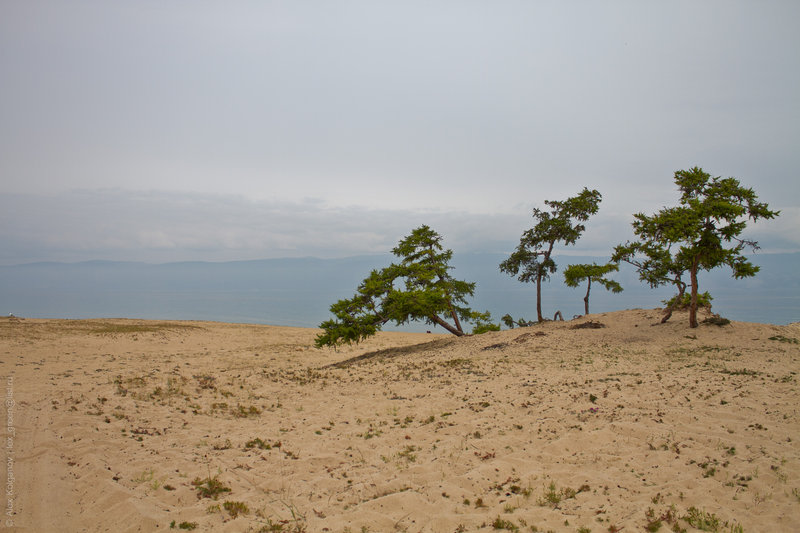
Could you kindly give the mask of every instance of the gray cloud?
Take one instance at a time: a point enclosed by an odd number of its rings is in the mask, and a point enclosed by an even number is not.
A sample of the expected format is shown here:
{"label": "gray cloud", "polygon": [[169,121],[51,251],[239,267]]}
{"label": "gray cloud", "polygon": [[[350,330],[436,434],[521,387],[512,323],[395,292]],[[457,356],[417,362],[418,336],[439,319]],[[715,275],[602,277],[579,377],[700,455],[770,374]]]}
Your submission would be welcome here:
{"label": "gray cloud", "polygon": [[800,129],[800,39],[794,23],[800,18],[800,4],[789,2],[710,1],[648,2],[361,2],[121,2],[33,0],[5,5],[0,23],[0,68],[4,77],[0,106],[0,188],[6,204],[21,203],[41,215],[39,220],[13,209],[28,222],[3,226],[5,263],[56,255],[84,259],[135,254],[135,245],[154,258],[237,258],[384,251],[419,220],[467,247],[501,248],[519,237],[532,206],[574,194],[586,185],[604,193],[603,209],[583,241],[599,249],[626,238],[631,211],[652,212],[675,201],[672,172],[699,164],[714,175],[735,176],[785,216],[755,228],[774,249],[798,250],[795,234],[800,206]]}
{"label": "gray cloud", "polygon": [[[194,260],[218,261],[282,257],[341,257],[353,255],[386,253],[415,227],[426,223],[443,235],[445,246],[459,252],[511,252],[523,231],[533,223],[528,209],[511,209],[505,214],[487,214],[438,210],[378,209],[331,207],[316,201],[300,203],[253,201],[240,196],[112,190],[76,191],[54,195],[16,194],[0,196],[0,263],[7,264],[47,260],[72,261],[95,259],[159,262]],[[607,254],[614,245],[631,237],[629,214],[606,213],[602,212],[588,222],[585,235],[576,246],[563,252],[582,255]],[[778,228],[758,225],[749,232],[751,236],[760,240],[766,251],[797,251],[800,247],[800,239],[794,230],[800,222],[799,209],[781,215],[787,219]]]}
{"label": "gray cloud", "polygon": [[416,225],[427,223],[448,237],[448,245],[471,249],[500,247],[499,227],[518,217],[447,212],[326,207],[317,202],[287,203],[248,200],[242,197],[219,195],[107,190],[103,191],[78,191],[53,195],[16,194],[0,197],[0,261],[5,263],[40,260],[78,260],[91,258],[157,261],[195,260],[222,260],[301,256],[338,257],[358,254],[385,253]]}

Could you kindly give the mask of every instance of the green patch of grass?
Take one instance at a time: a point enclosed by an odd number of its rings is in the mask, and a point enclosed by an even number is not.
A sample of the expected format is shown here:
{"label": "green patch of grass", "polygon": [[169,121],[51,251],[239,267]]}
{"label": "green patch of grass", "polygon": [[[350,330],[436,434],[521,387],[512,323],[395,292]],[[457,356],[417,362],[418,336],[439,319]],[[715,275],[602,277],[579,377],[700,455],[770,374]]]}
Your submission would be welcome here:
{"label": "green patch of grass", "polygon": [[798,339],[794,338],[787,337],[783,335],[774,335],[776,336],[769,337],[769,340],[792,344],[800,344],[800,342]]}
{"label": "green patch of grass", "polygon": [[502,519],[498,516],[492,523],[493,529],[498,530],[506,530],[514,532],[519,532],[519,527],[511,521]]}
{"label": "green patch of grass", "polygon": [[[260,529],[256,530],[248,529],[248,531],[255,531],[255,533],[307,533],[306,521],[304,516],[297,511],[293,506],[289,506],[292,516],[291,520],[286,519],[274,521],[270,518],[266,518],[266,523]],[[349,531],[348,527],[343,531]]]}
{"label": "green patch of grass", "polygon": [[208,477],[204,479],[199,478],[199,477],[192,481],[192,485],[196,487],[198,499],[205,498],[218,499],[219,495],[227,492],[231,492],[231,488],[227,487],[216,477]]}
{"label": "green patch of grass", "polygon": [[97,335],[117,335],[147,333],[157,333],[167,331],[178,331],[188,329],[199,329],[199,326],[164,322],[157,322],[140,324],[118,323],[112,323],[101,323],[93,326],[89,333]]}
{"label": "green patch of grass", "polygon": [[261,414],[261,410],[254,406],[245,406],[238,404],[236,409],[232,410],[234,417],[238,418],[242,418],[255,417]]}
{"label": "green patch of grass", "polygon": [[674,505],[671,505],[668,509],[661,513],[657,513],[653,508],[648,508],[645,514],[646,521],[645,530],[652,533],[653,532],[659,531],[663,524],[665,523],[670,525],[672,530],[677,533],[681,532],[685,533],[684,529],[680,527],[678,520],[677,511]]}
{"label": "green patch of grass", "polygon": [[397,456],[404,459],[408,462],[415,462],[417,458],[417,454],[413,453],[419,450],[419,448],[413,445],[406,445],[402,451],[398,452]]}
{"label": "green patch of grass", "polygon": [[541,506],[545,506],[549,505],[555,507],[561,502],[562,498],[562,494],[557,490],[555,482],[551,482],[548,487],[544,492],[537,502]]}
{"label": "green patch of grass", "polygon": [[273,445],[265,441],[260,438],[256,438],[246,442],[244,446],[245,449],[251,449],[256,448],[264,450],[270,450]]}
{"label": "green patch of grass", "polygon": [[729,375],[742,376],[756,376],[760,374],[760,372],[753,370],[751,370],[744,368],[741,369],[733,370],[724,369],[719,372]]}
{"label": "green patch of grass", "polygon": [[235,519],[240,515],[245,515],[249,514],[249,508],[245,503],[237,501],[225,501],[222,507],[228,512],[231,517]]}
{"label": "green patch of grass", "polygon": [[719,326],[724,326],[730,324],[730,320],[726,318],[722,317],[718,315],[713,315],[713,316],[706,318],[702,321],[703,324],[707,324]]}
{"label": "green patch of grass", "polygon": [[695,347],[680,347],[672,349],[667,353],[671,354],[693,356],[697,356],[705,354],[729,352],[733,353],[735,355],[739,355],[731,350],[733,348],[728,347],[709,345],[702,345]]}
{"label": "green patch of grass", "polygon": [[149,469],[144,471],[136,477],[132,479],[133,482],[138,483],[149,482],[153,481],[154,477],[154,469]]}
{"label": "green patch of grass", "polygon": [[382,435],[383,431],[377,428],[371,423],[367,430],[367,431],[358,435],[366,440]]}
{"label": "green patch of grass", "polygon": [[206,374],[201,375],[193,375],[193,378],[197,381],[199,389],[216,389],[216,377]]}
{"label": "green patch of grass", "polygon": [[[184,521],[177,525],[177,528],[190,531],[195,529],[200,525],[196,522],[192,522]],[[171,530],[176,528],[176,522],[177,521],[173,520],[170,525]]]}
{"label": "green patch of grass", "polygon": [[442,366],[454,368],[456,367],[471,366],[473,362],[469,359],[463,358],[454,358],[440,363]]}
{"label": "green patch of grass", "polygon": [[692,526],[702,531],[713,532],[717,532],[722,525],[721,520],[715,515],[699,509],[695,507],[690,507],[683,519]]}

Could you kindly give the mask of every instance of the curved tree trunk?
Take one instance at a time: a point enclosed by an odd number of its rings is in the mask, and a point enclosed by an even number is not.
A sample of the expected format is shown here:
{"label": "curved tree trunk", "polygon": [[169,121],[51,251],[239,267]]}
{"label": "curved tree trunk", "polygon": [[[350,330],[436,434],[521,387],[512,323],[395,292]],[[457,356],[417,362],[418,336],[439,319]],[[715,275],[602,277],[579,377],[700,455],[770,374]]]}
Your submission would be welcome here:
{"label": "curved tree trunk", "polygon": [[449,332],[457,336],[462,336],[464,335],[463,331],[457,329],[436,315],[430,317],[431,321],[447,330]]}
{"label": "curved tree trunk", "polygon": [[450,310],[451,315],[454,321],[455,327],[457,330],[463,333],[463,330],[459,320],[456,312],[453,307],[451,303],[448,302],[448,306]]}

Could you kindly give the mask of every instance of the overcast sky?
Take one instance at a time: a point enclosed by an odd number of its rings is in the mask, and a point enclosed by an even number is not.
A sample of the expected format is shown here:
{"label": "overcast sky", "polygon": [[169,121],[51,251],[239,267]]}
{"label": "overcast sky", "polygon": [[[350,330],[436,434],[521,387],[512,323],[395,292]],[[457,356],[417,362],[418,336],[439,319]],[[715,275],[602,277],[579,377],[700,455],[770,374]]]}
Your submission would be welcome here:
{"label": "overcast sky", "polygon": [[531,222],[530,211],[547,199],[565,199],[587,186],[603,193],[601,210],[574,251],[603,254],[630,237],[631,214],[677,203],[673,171],[698,165],[714,175],[737,177],[783,215],[753,227],[748,235],[759,240],[765,251],[800,251],[800,31],[800,2],[794,1],[431,1],[80,1],[0,0],[0,265],[46,260],[126,259],[152,261],[245,259],[312,255],[324,257],[386,252],[414,227],[425,222],[441,233],[454,251],[510,251]]}

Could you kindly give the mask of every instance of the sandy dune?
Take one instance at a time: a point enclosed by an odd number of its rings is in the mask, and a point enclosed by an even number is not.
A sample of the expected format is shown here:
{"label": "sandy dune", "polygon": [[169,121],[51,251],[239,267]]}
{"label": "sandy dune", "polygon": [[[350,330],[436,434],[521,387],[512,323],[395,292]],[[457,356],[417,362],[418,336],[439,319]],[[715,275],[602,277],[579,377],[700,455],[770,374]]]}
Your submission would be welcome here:
{"label": "sandy dune", "polygon": [[[688,329],[685,314],[657,327],[658,310],[631,310],[465,338],[424,334],[384,333],[356,347],[335,351],[312,348],[316,330],[197,322],[0,319],[0,362],[8,415],[3,425],[7,478],[3,523],[12,531],[181,531],[196,526],[195,531],[424,532],[491,531],[644,531],[661,520],[661,531],[698,529],[755,532],[800,531],[800,324],[777,326],[744,323]],[[608,327],[572,329],[592,319]]]}

